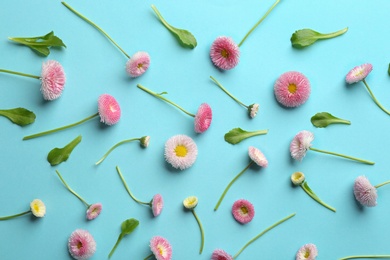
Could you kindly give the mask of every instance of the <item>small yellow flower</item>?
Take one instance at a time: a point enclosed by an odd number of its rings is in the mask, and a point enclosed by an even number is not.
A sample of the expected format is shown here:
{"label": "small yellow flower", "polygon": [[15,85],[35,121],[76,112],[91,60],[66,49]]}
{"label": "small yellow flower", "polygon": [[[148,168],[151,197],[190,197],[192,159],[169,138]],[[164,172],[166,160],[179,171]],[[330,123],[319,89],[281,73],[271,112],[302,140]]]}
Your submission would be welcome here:
{"label": "small yellow flower", "polygon": [[305,177],[303,173],[301,172],[294,172],[291,176],[291,180],[294,185],[300,185],[305,181]]}
{"label": "small yellow flower", "polygon": [[187,198],[183,200],[183,204],[185,208],[189,209],[193,209],[197,206],[198,202],[198,198],[195,196],[191,196],[187,197]]}
{"label": "small yellow flower", "polygon": [[38,199],[34,199],[30,204],[30,206],[32,214],[36,217],[44,217],[46,212],[46,208],[44,203],[40,200]]}

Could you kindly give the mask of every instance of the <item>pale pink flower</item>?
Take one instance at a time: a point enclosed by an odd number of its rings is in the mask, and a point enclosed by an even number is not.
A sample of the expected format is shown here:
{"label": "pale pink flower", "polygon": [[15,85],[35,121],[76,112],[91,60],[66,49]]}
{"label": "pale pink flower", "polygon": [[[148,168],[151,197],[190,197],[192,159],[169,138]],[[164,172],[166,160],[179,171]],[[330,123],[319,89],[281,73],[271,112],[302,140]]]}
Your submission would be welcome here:
{"label": "pale pink flower", "polygon": [[212,121],[212,111],[210,106],[206,103],[202,103],[199,107],[197,112],[195,116],[194,126],[195,128],[195,132],[198,133],[202,133],[206,131],[210,126]]}
{"label": "pale pink flower", "polygon": [[242,224],[245,224],[250,222],[253,218],[255,214],[255,212],[254,207],[252,203],[244,199],[240,199],[240,200],[235,201],[232,207],[232,213],[236,221],[237,221]]}
{"label": "pale pink flower", "polygon": [[268,162],[266,158],[262,152],[258,149],[252,146],[251,145],[248,149],[248,153],[250,158],[258,165],[262,167],[266,167],[268,166]]}
{"label": "pale pink flower", "polygon": [[240,50],[237,44],[236,44],[231,37],[222,36],[217,38],[212,44],[210,50],[210,56],[212,61],[214,65],[223,70],[229,70],[235,67],[239,63]]}
{"label": "pale pink flower", "polygon": [[69,252],[74,259],[81,260],[90,259],[88,258],[92,257],[96,250],[96,243],[93,237],[88,231],[80,229],[76,229],[71,235],[68,241],[68,248]]}
{"label": "pale pink flower", "polygon": [[196,159],[198,151],[197,146],[193,139],[185,135],[176,135],[167,140],[165,144],[165,158],[167,162],[171,164],[174,168],[182,170],[186,169],[192,166]]}
{"label": "pale pink flower", "polygon": [[376,189],[369,181],[365,176],[360,176],[356,178],[354,185],[354,193],[356,200],[362,204],[363,206],[372,207],[376,206],[377,204],[377,191]]}
{"label": "pale pink flower", "polygon": [[306,102],[309,97],[311,91],[310,82],[302,73],[294,71],[290,71],[283,74],[277,79],[274,86],[274,90],[275,96],[278,102],[287,107],[296,107],[301,105]]}
{"label": "pale pink flower", "polygon": [[292,141],[290,145],[290,151],[292,158],[293,158],[300,161],[305,157],[306,153],[311,146],[311,143],[314,139],[314,134],[308,131],[304,130],[296,134]]}
{"label": "pale pink flower", "polygon": [[248,107],[248,111],[251,118],[253,118],[257,115],[259,108],[259,104],[255,104],[257,103],[253,104]]}
{"label": "pale pink flower", "polygon": [[99,97],[98,102],[98,110],[100,117],[100,121],[108,125],[112,125],[117,123],[119,120],[121,116],[121,110],[119,104],[114,97],[108,94],[104,94]]}
{"label": "pale pink flower", "polygon": [[88,220],[92,220],[99,216],[102,210],[102,204],[100,203],[97,203],[90,205],[87,210],[86,215],[86,216]]}
{"label": "pale pink flower", "polygon": [[224,251],[225,250],[219,249],[217,249],[213,251],[211,258],[211,260],[233,260],[233,257]]}
{"label": "pale pink flower", "polygon": [[315,260],[318,254],[318,252],[317,247],[313,244],[305,244],[299,249],[296,255],[296,260]]}
{"label": "pale pink flower", "polygon": [[154,236],[150,241],[150,248],[154,255],[157,260],[168,260],[172,259],[172,248],[168,240],[160,236]]}
{"label": "pale pink flower", "polygon": [[155,196],[154,194],[151,204],[152,212],[154,216],[155,217],[156,217],[161,214],[164,204],[163,198],[160,194],[156,194]]}
{"label": "pale pink flower", "polygon": [[53,100],[58,98],[61,96],[66,80],[65,72],[62,66],[59,62],[53,60],[49,60],[42,64],[41,78],[40,76],[41,82],[41,86],[40,90],[45,100]]}
{"label": "pale pink flower", "polygon": [[373,67],[370,63],[366,63],[359,66],[354,67],[352,70],[350,70],[346,76],[346,82],[350,84],[359,82],[366,78],[371,71],[372,71]]}
{"label": "pale pink flower", "polygon": [[142,51],[138,51],[127,61],[126,66],[126,70],[128,74],[132,77],[138,77],[145,73],[149,67],[150,63],[150,57],[148,53]]}

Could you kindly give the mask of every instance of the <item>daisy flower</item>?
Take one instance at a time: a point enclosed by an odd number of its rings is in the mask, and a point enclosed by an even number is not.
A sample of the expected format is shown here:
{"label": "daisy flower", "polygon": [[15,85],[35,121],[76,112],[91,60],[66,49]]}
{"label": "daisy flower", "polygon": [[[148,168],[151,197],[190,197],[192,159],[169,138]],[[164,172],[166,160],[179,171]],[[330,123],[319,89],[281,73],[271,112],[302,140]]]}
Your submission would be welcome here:
{"label": "daisy flower", "polygon": [[309,80],[305,77],[302,73],[294,71],[290,71],[283,74],[276,80],[274,87],[274,91],[277,101],[281,104],[286,107],[297,107],[301,105],[307,101],[310,95],[311,88]]}
{"label": "daisy flower", "polygon": [[301,161],[305,156],[307,151],[310,150],[317,152],[333,155],[360,162],[363,163],[371,165],[376,164],[373,162],[369,161],[337,153],[318,149],[313,147],[311,143],[314,139],[314,134],[311,132],[306,130],[302,130],[304,131],[300,131],[298,134],[297,133],[290,144],[290,153],[292,157],[296,160]]}
{"label": "daisy flower", "polygon": [[359,66],[354,67],[352,70],[350,70],[346,76],[346,81],[349,85],[350,84],[356,83],[362,81],[369,93],[369,94],[378,107],[383,110],[383,111],[389,115],[390,115],[390,111],[383,107],[381,104],[374,95],[366,81],[366,78],[371,71],[372,71],[373,67],[370,63],[366,63]]}
{"label": "daisy flower", "polygon": [[12,215],[1,217],[0,216],[0,221],[6,220],[21,216],[32,213],[35,217],[40,218],[44,217],[46,213],[46,209],[45,205],[42,201],[38,199],[34,199],[30,204],[30,209],[24,212]]}
{"label": "daisy flower", "polygon": [[74,259],[80,260],[84,260],[88,259],[93,256],[96,250],[96,243],[93,237],[87,230],[77,229],[70,235],[68,242],[68,248],[69,252]]}
{"label": "daisy flower", "polygon": [[154,255],[154,257],[158,260],[171,260],[172,258],[172,248],[168,240],[160,236],[154,236],[150,241],[150,248],[152,252],[152,254],[146,257],[144,260],[148,259]]}
{"label": "daisy flower", "polygon": [[196,133],[202,133],[206,131],[210,126],[212,121],[212,111],[210,106],[206,103],[202,103],[199,107],[197,113],[198,114],[193,114],[187,111],[178,105],[169,100],[164,97],[163,98],[163,94],[168,94],[165,92],[160,93],[156,93],[150,90],[139,84],[138,83],[137,87],[146,92],[174,106],[186,114],[192,117],[194,117],[194,129]]}
{"label": "daisy flower", "polygon": [[296,260],[315,260],[318,254],[318,251],[316,245],[312,244],[305,244],[299,249],[296,255]]}
{"label": "daisy flower", "polygon": [[248,106],[243,103],[240,101],[235,97],[218,82],[214,77],[210,76],[210,77],[219,88],[223,90],[226,94],[239,104],[244,107],[245,107],[250,117],[253,118],[257,115],[259,108],[259,104],[255,103]]}
{"label": "daisy flower", "polygon": [[255,212],[254,207],[252,203],[244,199],[240,199],[240,200],[235,201],[232,207],[232,213],[235,220],[242,224],[245,224],[250,222],[253,218],[255,214]]}
{"label": "daisy flower", "polygon": [[167,162],[173,167],[177,169],[183,170],[191,167],[195,162],[197,157],[198,151],[197,146],[193,139],[188,136],[184,135],[175,135],[167,140],[165,144],[165,151],[164,155]]}
{"label": "daisy flower", "polygon": [[232,38],[224,36],[217,37],[211,46],[210,51],[210,57],[212,61],[215,66],[222,70],[229,70],[233,68],[238,64],[239,60],[240,52],[240,48],[246,39],[255,29],[268,15],[272,10],[281,0],[277,0],[265,14],[261,18],[249,31],[244,37],[239,44],[236,44]]}
{"label": "daisy flower", "polygon": [[75,196],[87,207],[86,216],[86,217],[88,220],[92,220],[99,216],[102,210],[102,205],[101,203],[89,204],[78,194],[67,184],[63,178],[58,170],[56,170],[56,172],[61,181],[66,188]]}
{"label": "daisy flower", "polygon": [[254,163],[259,166],[262,167],[266,167],[268,166],[268,162],[266,158],[262,152],[258,149],[252,146],[248,148],[248,154],[251,160],[249,164],[237,175],[230,182],[225,189],[218,201],[214,209],[215,212],[219,207],[221,203],[227,192],[235,181]]}
{"label": "daisy flower", "polygon": [[60,97],[63,91],[65,85],[66,79],[65,73],[63,68],[61,64],[57,61],[53,60],[48,60],[42,64],[42,68],[41,75],[39,76],[24,73],[13,71],[2,69],[0,69],[0,72],[8,73],[37,79],[41,80],[41,86],[40,90],[45,100],[54,100]]}
{"label": "daisy flower", "polygon": [[82,120],[75,123],[64,126],[50,130],[31,135],[23,137],[23,140],[27,140],[35,138],[53,133],[67,129],[81,124],[91,119],[99,116],[101,122],[110,125],[116,124],[119,120],[121,116],[121,110],[119,104],[114,97],[108,94],[104,94],[98,97],[98,112]]}
{"label": "daisy flower", "polygon": [[373,207],[377,205],[377,188],[378,188],[385,185],[390,183],[390,181],[387,181],[377,185],[373,186],[365,176],[360,176],[356,178],[353,189],[356,200],[362,205],[368,207]]}
{"label": "daisy flower", "polygon": [[200,220],[195,211],[195,208],[198,204],[198,198],[195,196],[190,196],[183,200],[183,207],[184,205],[185,209],[190,210],[193,214],[198,224],[201,234],[201,244],[199,252],[199,254],[201,254],[203,250],[204,244],[204,232],[202,224]]}
{"label": "daisy flower", "polygon": [[213,251],[211,258],[211,260],[230,260],[237,259],[237,258],[244,250],[247,247],[263,235],[269,231],[282,223],[295,216],[295,213],[294,213],[290,215],[277,222],[270,226],[253,238],[248,242],[233,256],[232,256],[223,250],[221,249],[217,249]]}
{"label": "daisy flower", "polygon": [[62,4],[75,14],[85,21],[91,25],[104,35],[109,40],[128,58],[128,60],[126,64],[126,70],[129,75],[134,78],[134,77],[138,77],[145,73],[149,67],[150,63],[150,57],[148,53],[140,51],[135,53],[132,57],[125,52],[105,31],[96,24],[90,20],[74,9],[66,3],[62,1]]}
{"label": "daisy flower", "polygon": [[120,178],[126,190],[132,199],[136,202],[140,204],[149,206],[151,209],[154,217],[156,217],[161,214],[164,204],[164,202],[162,196],[159,194],[154,195],[151,201],[149,202],[144,202],[139,200],[133,195],[128,186],[118,166],[116,166],[117,171]]}

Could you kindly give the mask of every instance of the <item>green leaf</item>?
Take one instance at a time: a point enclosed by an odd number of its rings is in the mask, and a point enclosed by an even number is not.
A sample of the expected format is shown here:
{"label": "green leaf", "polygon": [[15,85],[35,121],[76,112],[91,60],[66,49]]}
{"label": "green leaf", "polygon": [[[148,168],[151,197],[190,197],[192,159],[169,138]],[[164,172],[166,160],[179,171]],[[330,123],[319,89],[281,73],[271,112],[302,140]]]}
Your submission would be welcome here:
{"label": "green leaf", "polygon": [[35,120],[36,116],[33,112],[28,110],[24,108],[19,107],[19,108],[10,109],[6,110],[0,110],[0,115],[5,117],[7,118],[15,124],[19,125],[20,126],[24,126],[33,123]]}
{"label": "green leaf", "polygon": [[388,74],[390,77],[390,62],[389,65],[388,70]]}
{"label": "green leaf", "polygon": [[225,141],[231,144],[236,144],[247,138],[254,136],[266,134],[268,133],[268,130],[263,130],[248,132],[250,131],[246,131],[240,128],[235,128],[226,133],[224,137]]}
{"label": "green leaf", "polygon": [[133,232],[135,228],[139,225],[139,221],[133,218],[129,219],[128,219],[121,223],[121,232],[114,246],[109,254],[108,258],[111,258],[117,247],[124,236],[129,234]]}
{"label": "green leaf", "polygon": [[153,4],[152,8],[160,20],[167,29],[178,39],[179,43],[185,47],[191,48],[192,49],[196,47],[197,46],[197,42],[195,37],[189,31],[182,29],[176,28],[170,25],[162,16],[158,10]]}
{"label": "green leaf", "polygon": [[327,112],[316,113],[311,119],[311,122],[315,127],[324,128],[331,124],[346,124],[350,125],[351,123],[350,121],[339,118],[334,116]]}
{"label": "green leaf", "polygon": [[311,45],[320,39],[327,39],[336,37],[345,33],[348,29],[348,27],[343,29],[342,30],[331,33],[325,34],[320,33],[311,29],[303,29],[295,31],[292,35],[290,40],[292,44],[293,47],[298,48],[303,48]]}
{"label": "green leaf", "polygon": [[77,137],[63,148],[55,148],[50,151],[47,157],[48,162],[53,166],[57,165],[67,160],[69,157],[74,148],[81,142],[82,137],[81,135]]}

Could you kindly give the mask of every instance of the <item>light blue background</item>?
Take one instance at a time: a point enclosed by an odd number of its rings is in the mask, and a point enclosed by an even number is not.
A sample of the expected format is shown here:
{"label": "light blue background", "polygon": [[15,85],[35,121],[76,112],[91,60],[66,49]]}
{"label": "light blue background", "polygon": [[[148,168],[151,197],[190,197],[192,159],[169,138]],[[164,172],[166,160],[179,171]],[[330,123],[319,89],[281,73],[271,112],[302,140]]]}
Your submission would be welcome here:
{"label": "light blue background", "polygon": [[[0,154],[0,215],[9,215],[27,210],[32,199],[39,198],[45,202],[48,214],[41,220],[26,216],[0,223],[0,259],[70,259],[67,249],[67,238],[77,228],[88,229],[97,242],[97,250],[92,259],[106,259],[120,232],[120,225],[126,218],[135,218],[141,221],[135,232],[123,239],[111,259],[141,259],[150,254],[149,239],[157,234],[166,237],[173,246],[173,259],[209,259],[214,248],[222,248],[233,255],[250,239],[273,223],[294,212],[296,216],[265,235],[250,246],[240,255],[238,259],[295,259],[296,251],[305,243],[315,243],[319,251],[318,259],[328,260],[354,254],[390,254],[389,240],[390,186],[378,190],[378,207],[362,208],[357,205],[351,190],[356,176],[367,175],[374,185],[389,179],[389,138],[390,118],[374,104],[362,83],[346,86],[344,78],[349,69],[366,62],[372,62],[374,69],[367,79],[374,93],[385,107],[390,108],[390,79],[387,73],[389,58],[388,30],[390,2],[385,0],[371,1],[314,1],[310,0],[282,1],[246,41],[241,48],[240,64],[231,71],[221,72],[213,66],[208,55],[210,46],[217,36],[228,35],[238,42],[274,1],[233,1],[229,0],[199,1],[79,1],[69,0],[68,4],[98,24],[131,55],[142,49],[151,55],[151,67],[141,78],[130,79],[124,71],[125,57],[98,31],[66,9],[59,1],[40,0],[36,1],[0,1],[0,68],[40,75],[41,63],[48,59],[58,60],[64,66],[67,77],[66,89],[60,99],[50,102],[43,101],[37,80],[4,74],[0,75],[0,108],[26,107],[37,114],[36,123],[22,128],[1,117]],[[105,127],[95,119],[75,128],[38,139],[22,141],[23,136],[71,123],[97,112],[97,96],[107,92],[116,97],[122,108],[122,118],[116,126]],[[291,70],[300,71],[309,78],[312,88],[310,99],[299,108],[287,109],[280,106],[274,98],[273,83],[283,73]],[[163,154],[165,141],[176,133],[190,135],[198,145],[199,155],[193,167],[182,172],[173,170],[164,160]],[[305,128],[315,134],[314,147],[347,154],[375,161],[376,165],[370,166],[310,151],[301,163],[291,160],[288,147],[294,135]],[[213,109],[213,121],[209,130],[201,135],[194,134],[192,118],[136,88],[138,82],[157,92],[168,91],[168,98],[195,113],[200,103],[207,102]],[[8,41],[8,36],[34,36],[43,35],[52,30],[65,42],[67,49],[52,49],[49,58],[38,56],[28,48]],[[290,38],[295,29],[310,28],[322,32],[332,32],[349,26],[348,32],[341,37],[319,42],[303,50],[291,48]],[[248,164],[247,148],[252,145],[261,149],[269,160],[268,169],[250,168],[231,188],[217,212],[212,210],[226,184]],[[154,3],[169,23],[191,31],[198,40],[198,46],[192,50],[182,48],[156,17],[151,8]],[[149,201],[155,193],[161,193],[166,201],[160,217],[153,218],[149,209],[133,202],[126,192],[115,170],[116,164],[120,167],[133,193],[141,200]],[[46,160],[47,153],[54,147],[63,147],[81,133],[83,139],[65,163],[52,168]],[[300,189],[292,187],[289,176],[295,171],[304,172],[311,187],[321,199],[337,209],[334,213],[317,204]],[[103,213],[93,221],[85,221],[85,206],[67,191],[55,174],[57,168],[69,185],[90,203],[102,202]],[[256,209],[255,219],[247,225],[239,225],[230,214],[233,201],[241,198],[251,201]],[[248,139],[234,146],[224,142],[223,135],[234,127],[250,130],[270,129],[267,135]],[[203,254],[199,255],[200,236],[198,227],[192,214],[183,210],[182,200],[191,195],[199,196],[199,204],[196,210],[205,228],[205,246]],[[310,116],[323,111],[350,120],[353,125],[333,125],[325,129],[315,129],[310,122]],[[246,104],[260,103],[260,111],[256,119],[248,119],[245,110],[228,97],[209,79],[210,74]],[[135,142],[118,147],[99,167],[93,164],[113,145],[120,140],[151,135],[150,147],[143,149]]]}

